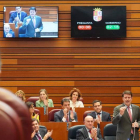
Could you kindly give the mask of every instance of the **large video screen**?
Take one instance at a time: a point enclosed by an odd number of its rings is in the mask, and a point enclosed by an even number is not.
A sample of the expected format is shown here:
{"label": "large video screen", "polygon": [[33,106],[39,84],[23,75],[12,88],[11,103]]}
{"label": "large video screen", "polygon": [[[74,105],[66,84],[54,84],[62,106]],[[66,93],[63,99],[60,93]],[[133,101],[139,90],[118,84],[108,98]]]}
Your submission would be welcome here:
{"label": "large video screen", "polygon": [[126,6],[72,6],[71,9],[71,37],[76,38],[125,38],[126,36]]}
{"label": "large video screen", "polygon": [[24,6],[19,7],[21,6],[9,7],[10,6],[2,8],[4,9],[4,18],[3,23],[4,21],[3,28],[3,37],[6,38],[57,38],[58,36],[58,6],[32,6],[34,7]]}

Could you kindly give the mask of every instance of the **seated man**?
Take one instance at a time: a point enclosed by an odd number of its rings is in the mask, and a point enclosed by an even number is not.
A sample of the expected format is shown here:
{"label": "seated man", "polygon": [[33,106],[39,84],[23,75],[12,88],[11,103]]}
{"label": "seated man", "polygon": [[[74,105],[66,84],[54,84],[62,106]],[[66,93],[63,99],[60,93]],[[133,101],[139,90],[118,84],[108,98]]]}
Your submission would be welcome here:
{"label": "seated man", "polygon": [[31,139],[34,140],[53,140],[51,137],[53,130],[47,132],[47,130],[45,126],[39,126],[39,123],[37,119],[33,118],[32,121],[32,125],[33,133],[31,135]]}
{"label": "seated man", "polygon": [[94,120],[92,116],[86,116],[84,120],[84,125],[86,126],[82,128],[78,130],[77,129],[76,135],[76,139],[79,140],[92,140],[90,139],[97,140],[103,140],[101,134],[99,127],[98,129],[93,126],[94,124]]}
{"label": "seated man", "polygon": [[95,120],[96,122],[97,120],[97,123],[108,121],[111,121],[111,118],[109,113],[104,111],[102,111],[102,105],[101,101],[97,100],[94,100],[93,103],[93,107],[94,111],[88,114],[88,115],[92,116]]}
{"label": "seated man", "polygon": [[22,23],[25,17],[27,17],[27,13],[23,11],[20,10],[22,10],[21,7],[17,6],[15,9],[16,11],[12,13],[11,14],[9,21],[9,23],[16,23],[14,22]]}
{"label": "seated man", "polygon": [[74,112],[70,110],[70,100],[66,98],[63,98],[61,102],[62,108],[62,109],[54,114],[54,121],[57,122],[77,122],[77,116],[76,112]]}
{"label": "seated man", "polygon": [[9,38],[7,37],[12,37],[10,38],[15,37],[15,33],[11,30],[13,29],[10,29],[10,25],[7,23],[5,23],[4,26],[4,37]]}

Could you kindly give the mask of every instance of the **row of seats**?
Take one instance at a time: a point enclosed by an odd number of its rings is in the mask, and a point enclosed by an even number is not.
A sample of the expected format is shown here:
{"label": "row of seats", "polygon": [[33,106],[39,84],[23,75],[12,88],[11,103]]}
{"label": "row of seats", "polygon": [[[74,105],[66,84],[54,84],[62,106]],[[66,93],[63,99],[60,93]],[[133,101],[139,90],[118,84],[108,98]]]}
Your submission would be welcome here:
{"label": "row of seats", "polygon": [[[53,122],[54,120],[54,114],[62,109],[52,109],[48,114],[48,120],[49,122]],[[85,111],[83,115],[83,121],[84,119],[87,115],[88,114],[92,112],[94,110],[87,110],[89,111]],[[40,117],[40,110],[38,109],[34,109],[36,115],[37,113]]]}

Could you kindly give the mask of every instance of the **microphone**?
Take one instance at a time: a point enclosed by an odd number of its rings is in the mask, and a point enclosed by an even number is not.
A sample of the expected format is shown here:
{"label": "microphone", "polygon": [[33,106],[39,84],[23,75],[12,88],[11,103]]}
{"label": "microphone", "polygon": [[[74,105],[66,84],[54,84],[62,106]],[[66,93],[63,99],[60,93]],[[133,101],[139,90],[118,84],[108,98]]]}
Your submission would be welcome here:
{"label": "microphone", "polygon": [[[133,140],[135,140],[135,128],[136,128],[134,123],[134,129],[133,136]],[[137,120],[134,121],[137,122]]]}

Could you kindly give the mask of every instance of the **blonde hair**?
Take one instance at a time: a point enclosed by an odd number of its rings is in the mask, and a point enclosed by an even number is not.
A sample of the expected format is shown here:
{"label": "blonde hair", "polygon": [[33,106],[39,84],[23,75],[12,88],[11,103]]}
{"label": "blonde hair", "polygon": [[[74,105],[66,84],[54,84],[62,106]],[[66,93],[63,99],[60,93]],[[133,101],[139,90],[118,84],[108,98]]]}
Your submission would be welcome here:
{"label": "blonde hair", "polygon": [[[46,99],[48,100],[49,98],[48,94],[46,90],[47,89],[42,89],[39,91],[39,95],[42,91],[43,92],[47,95]],[[40,97],[39,100],[41,101]]]}
{"label": "blonde hair", "polygon": [[25,99],[25,94],[22,90],[18,90],[15,94],[17,96],[22,95],[22,99],[25,103],[26,97]]}

